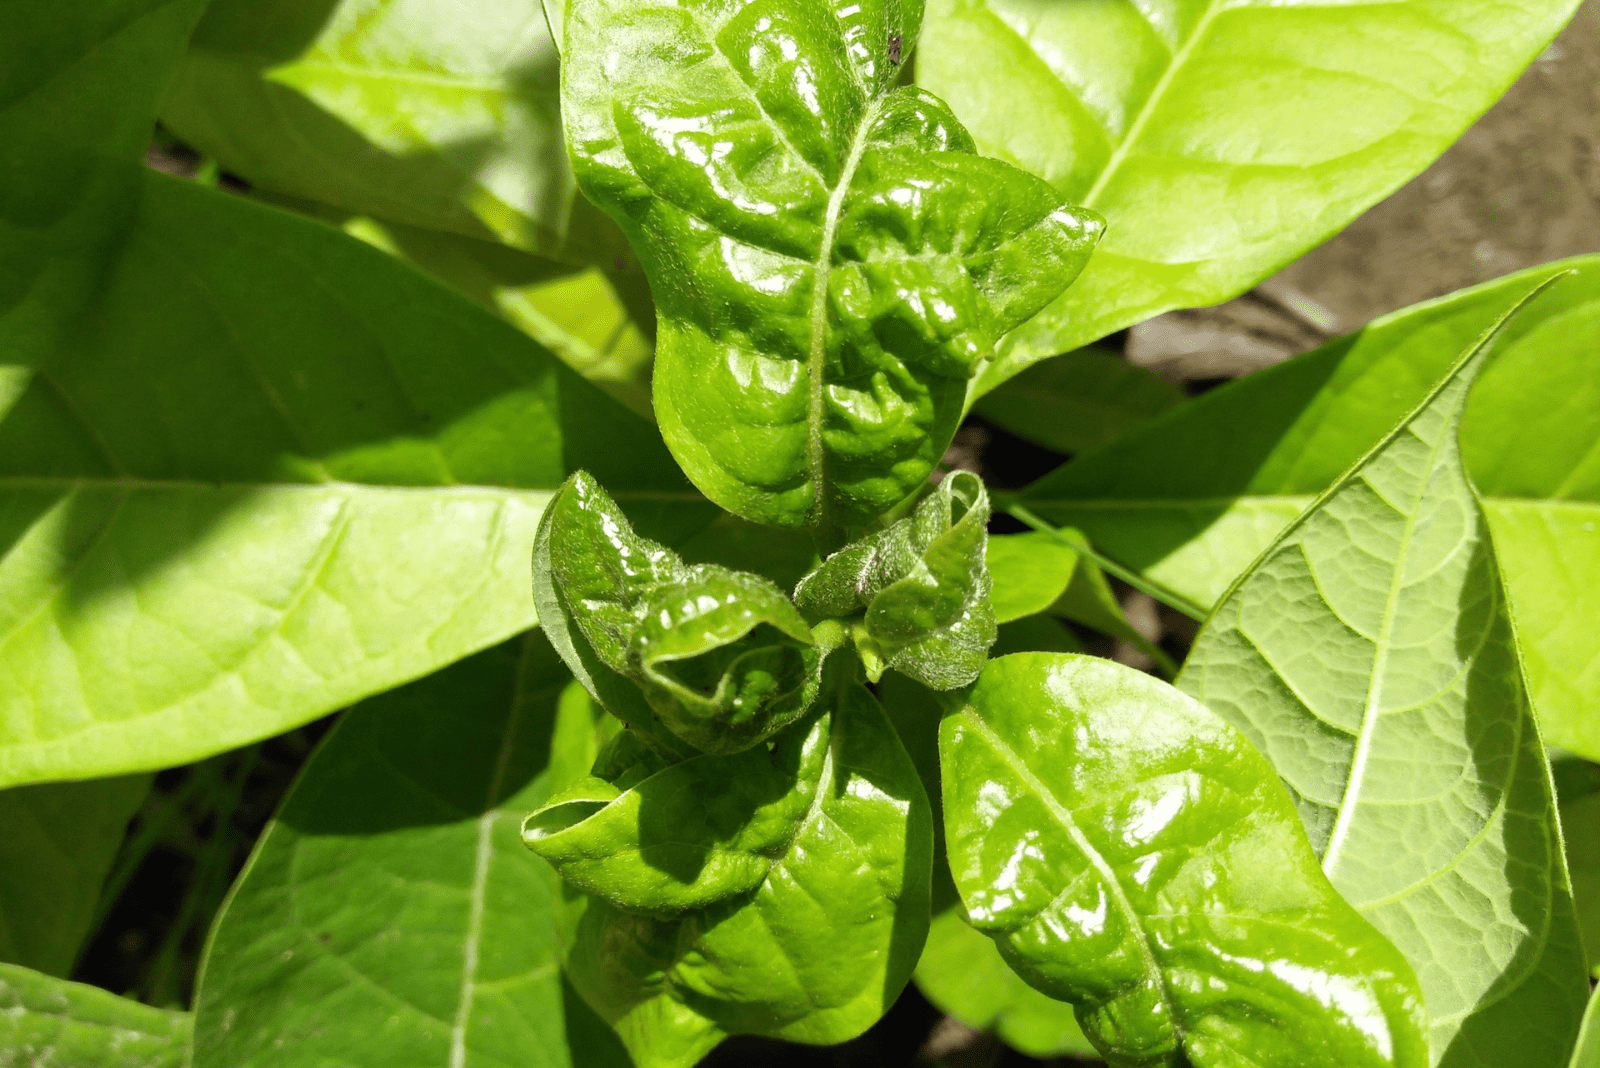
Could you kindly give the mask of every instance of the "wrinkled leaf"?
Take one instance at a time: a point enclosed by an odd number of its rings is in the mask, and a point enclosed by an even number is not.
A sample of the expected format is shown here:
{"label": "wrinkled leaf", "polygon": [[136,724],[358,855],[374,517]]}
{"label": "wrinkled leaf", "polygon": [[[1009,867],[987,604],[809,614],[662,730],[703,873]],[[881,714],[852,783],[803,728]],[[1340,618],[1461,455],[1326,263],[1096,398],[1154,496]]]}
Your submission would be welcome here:
{"label": "wrinkled leaf", "polygon": [[0,956],[0,960],[64,978],[69,975],[84,939],[88,936],[104,881],[123,841],[128,824],[149,791],[148,774],[77,782],[40,784],[0,791]]}
{"label": "wrinkled leaf", "polygon": [[1600,794],[1590,794],[1561,805],[1560,813],[1573,895],[1590,973],[1600,979]]}
{"label": "wrinkled leaf", "polygon": [[598,745],[592,708],[542,637],[534,634],[490,650],[351,710],[312,757],[248,864],[215,927],[196,995],[195,1068],[375,1068],[525,1064],[628,1067],[615,1040],[563,986],[558,963],[559,883],[551,869],[522,846],[517,827],[526,812],[584,773]]}
{"label": "wrinkled leaf", "polygon": [[563,113],[578,182],[588,196],[619,222],[641,256],[659,308],[655,403],[665,438],[696,485],[729,511],[772,525],[823,529],[868,524],[915,489],[936,464],[960,419],[968,381],[1001,335],[1042,308],[1079,274],[1100,232],[1099,218],[1066,205],[1046,184],[1010,166],[974,155],[971,138],[940,102],[915,88],[894,89],[899,60],[916,42],[921,3],[784,5],[773,0],[576,0],[565,7]]}
{"label": "wrinkled leaf", "polygon": [[1513,301],[1542,279],[1577,268],[1509,326],[1468,407],[1462,439],[1469,470],[1482,495],[1513,604],[1535,704],[1547,742],[1600,760],[1600,713],[1593,697],[1600,685],[1600,470],[1594,466],[1600,421],[1600,256],[1541,267],[1397,313],[1314,352],[1219,388],[1105,449],[1075,461],[1030,487],[1023,500],[1042,517],[1083,530],[1100,550],[1198,604],[1210,605],[1294,517],[1414,406],[1467,346]]}
{"label": "wrinkled leaf", "polygon": [[539,514],[550,494],[575,467],[594,470],[630,499],[636,517],[667,538],[690,534],[714,512],[682,479],[653,429],[574,375],[525,337],[388,257],[321,225],[148,172],[129,233],[105,271],[95,308],[71,344],[46,353],[0,421],[0,726],[0,784],[103,775],[177,764],[269,736],[500,641],[537,620],[525,576]]}
{"label": "wrinkled leaf", "polygon": [[1503,315],[1398,425],[1286,531],[1223,598],[1194,645],[1178,685],[1245,733],[1284,778],[1327,874],[1342,894],[1405,953],[1422,984],[1431,1021],[1433,1061],[1446,1067],[1559,1062],[1571,1045],[1586,992],[1580,943],[1562,857],[1550,775],[1521,672],[1516,637],[1484,515],[1459,455],[1458,434],[1469,391],[1492,349]]}
{"label": "wrinkled leaf", "polygon": [[969,926],[955,908],[933,918],[925,948],[914,975],[918,987],[935,1007],[975,1029],[993,1032],[1011,1047],[1031,1057],[1042,1059],[1067,1055],[1093,1059],[1098,1053],[1084,1036],[1070,1004],[1049,997],[1030,987],[1005,963],[992,940]]}
{"label": "wrinkled leaf", "polygon": [[976,402],[976,412],[1009,432],[1051,450],[1073,455],[1099,446],[1181,404],[1186,398],[1181,388],[1169,378],[1129,363],[1120,353],[1097,346],[1088,346],[1033,365],[989,392]]}
{"label": "wrinkled leaf", "polygon": [[622,512],[593,478],[581,472],[574,475],[552,501],[540,525],[534,552],[534,594],[554,646],[595,698],[666,753],[682,755],[683,743],[706,752],[733,753],[759,743],[802,716],[816,699],[826,647],[819,647],[798,611],[769,579],[708,564],[689,566],[665,547],[635,534]]}
{"label": "wrinkled leaf", "polygon": [[1273,769],[1232,728],[1180,692],[1147,675],[1102,659],[1060,654],[1020,654],[991,662],[961,709],[943,720],[940,743],[947,847],[953,874],[973,925],[993,937],[1006,960],[1036,989],[1075,1004],[1084,1032],[1115,1065],[1425,1066],[1427,1062],[1425,1019],[1417,983],[1403,957],[1347,905],[1325,878]]}
{"label": "wrinkled leaf", "polygon": [[192,1023],[190,1014],[156,1009],[91,986],[63,981],[12,964],[0,964],[0,1063],[10,1068],[181,1068],[185,1063]]}
{"label": "wrinkled leaf", "polygon": [[620,909],[663,914],[704,907],[756,889],[788,851],[817,794],[829,740],[827,716],[779,734],[770,750],[760,745],[729,755],[702,754],[656,770],[632,787],[624,786],[634,769],[622,767],[616,783],[594,776],[563,792],[524,822],[523,841],[573,886],[602,898]]}
{"label": "wrinkled leaf", "polygon": [[900,993],[921,951],[928,924],[931,833],[928,803],[915,770],[878,703],[859,684],[843,683],[826,694],[829,736],[822,776],[798,831],[755,891],[670,918],[625,912],[597,898],[588,897],[566,965],[574,984],[596,1010],[614,1026],[641,1068],[689,1068],[725,1036],[747,1032],[825,1046],[856,1036],[877,1020]]}
{"label": "wrinkled leaf", "polygon": [[918,82],[946,99],[986,152],[1042,176],[1063,195],[1106,216],[1108,237],[1081,282],[1004,342],[978,389],[989,389],[1028,365],[1174,308],[1213,305],[1238,294],[1326,239],[1427,166],[1503,93],[1573,15],[1579,0],[1407,0],[1397,3],[1284,3],[1279,0],[1171,0],[1162,4],[1025,0],[929,0],[926,33],[916,61]]}
{"label": "wrinkled leaf", "polygon": [[970,683],[981,669],[996,635],[995,613],[989,603],[990,580],[985,564],[990,510],[987,492],[978,476],[958,471],[950,474],[916,506],[913,514],[829,557],[795,587],[795,604],[811,615],[822,619],[857,617],[854,637],[870,678],[876,682],[887,666],[938,690],[950,689]]}

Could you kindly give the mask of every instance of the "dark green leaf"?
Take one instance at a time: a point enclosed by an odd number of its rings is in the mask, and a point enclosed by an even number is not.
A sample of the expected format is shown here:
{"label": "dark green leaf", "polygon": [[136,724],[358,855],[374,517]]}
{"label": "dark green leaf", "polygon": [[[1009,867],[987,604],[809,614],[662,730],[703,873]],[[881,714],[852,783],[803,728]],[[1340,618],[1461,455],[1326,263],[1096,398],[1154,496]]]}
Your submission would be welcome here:
{"label": "dark green leaf", "polygon": [[686,562],[691,564],[716,562],[735,569],[764,575],[782,588],[792,590],[798,581],[818,565],[816,543],[807,533],[759,526],[746,520],[724,513],[719,519],[681,546],[681,552]]}
{"label": "dark green leaf", "polygon": [[1561,804],[1560,814],[1574,899],[1590,972],[1596,978],[1600,978],[1600,792]]}
{"label": "dark green leaf", "polygon": [[1237,295],[1330,236],[1429,164],[1502,94],[1572,16],[1579,0],[1408,0],[1402,3],[1284,3],[1279,0],[1169,0],[1160,4],[1026,0],[930,0],[925,39],[917,58],[917,81],[947,100],[984,150],[1043,177],[1063,195],[1105,215],[1109,237],[1080,283],[1005,341],[979,388],[992,387],[1031,363],[1070,350],[1171,308],[1212,305]]}
{"label": "dark green leaf", "polygon": [[1292,524],[1224,597],[1195,643],[1178,685],[1243,731],[1283,776],[1329,879],[1412,962],[1426,997],[1435,1063],[1448,1067],[1559,1063],[1571,1046],[1587,991],[1580,942],[1562,859],[1551,779],[1523,679],[1514,628],[1484,514],[1460,457],[1458,434],[1470,387],[1487,360],[1504,316],[1450,369],[1420,405]]}
{"label": "dark green leaf", "polygon": [[777,856],[758,889],[709,907],[669,918],[622,911],[597,898],[588,897],[567,964],[575,986],[616,1029],[641,1068],[689,1068],[727,1034],[762,1034],[812,1044],[833,1044],[855,1036],[878,1019],[908,981],[928,930],[931,835],[928,803],[910,760],[876,701],[858,684],[843,683],[826,696],[829,738],[821,778],[797,833]]}
{"label": "dark green leaf", "polygon": [[659,308],[655,403],[666,440],[697,486],[730,511],[774,526],[826,528],[868,524],[919,486],[937,462],[962,413],[968,383],[1000,336],[1050,302],[1080,272],[1101,231],[1098,217],[1067,206],[1043,181],[973,153],[971,138],[939,100],[913,88],[898,89],[891,40],[909,55],[921,18],[921,2],[786,5],[769,0],[714,3],[709,0],[575,0],[565,7],[563,113],[579,185],[621,224],[641,256]]}
{"label": "dark green leaf", "polygon": [[857,617],[854,637],[870,677],[876,682],[886,666],[936,689],[950,689],[970,683],[981,669],[996,635],[994,612],[989,603],[990,580],[985,564],[989,499],[980,479],[968,472],[952,472],[905,518],[831,556],[796,586],[795,603],[812,616],[822,618]]}
{"label": "dark green leaf", "polygon": [[975,406],[978,413],[1011,433],[1055,451],[1072,454],[1098,447],[1182,403],[1186,396],[1178,385],[1164,376],[1129,363],[1120,353],[1096,346],[1089,346],[1034,365],[985,394]]}
{"label": "dark green leaf", "polygon": [[997,640],[990,653],[995,658],[1017,652],[1086,652],[1084,645],[1074,633],[1059,621],[1046,615],[1035,615],[1000,625]]}
{"label": "dark green leaf", "polygon": [[35,785],[0,791],[0,961],[22,965],[51,975],[67,977],[92,923],[103,883],[123,841],[128,823],[148,792],[151,776],[139,775],[119,778]]}
{"label": "dark green leaf", "polygon": [[180,1068],[185,1065],[192,1025],[190,1014],[154,1009],[91,986],[63,981],[13,965],[0,963],[0,1065],[11,1068]]}
{"label": "dark green leaf", "polygon": [[1023,497],[1029,507],[1053,522],[1079,528],[1104,552],[1200,605],[1210,605],[1293,518],[1413,407],[1468,345],[1510,304],[1540,280],[1567,269],[1577,269],[1509,326],[1466,411],[1462,448],[1484,501],[1515,612],[1532,691],[1546,741],[1600,760],[1600,719],[1592,696],[1600,689],[1600,432],[1600,377],[1594,373],[1593,355],[1600,343],[1600,257],[1586,257],[1532,270],[1398,313],[1314,352],[1225,386],[1035,483]]}
{"label": "dark green leaf", "polygon": [[563,987],[558,964],[559,882],[553,871],[520,843],[519,820],[558,789],[584,774],[597,746],[594,708],[536,633],[476,656],[352,710],[318,750],[255,851],[212,935],[197,994],[195,1068],[377,1068],[523,1065],[534,1055],[553,1068],[627,1068],[627,1057]]}
{"label": "dark green leaf", "polygon": [[974,926],[994,938],[1006,959],[1033,987],[1075,1004],[1085,1033],[1116,1065],[1161,1065],[1427,1066],[1426,1020],[1416,982],[1403,957],[1343,901],[1324,876],[1272,767],[1231,727],[1172,687],[1130,668],[1087,656],[1017,654],[990,663],[963,707],[943,720],[940,745],[947,844],[952,872]]}
{"label": "dark green leaf", "polygon": [[755,745],[801,717],[815,700],[826,653],[787,597],[766,578],[707,564],[689,566],[665,547],[635,534],[622,512],[594,479],[582,472],[575,474],[551,502],[540,525],[534,549],[534,596],[556,649],[596,699],[668,754],[683,756],[685,744],[701,751],[732,753]]}

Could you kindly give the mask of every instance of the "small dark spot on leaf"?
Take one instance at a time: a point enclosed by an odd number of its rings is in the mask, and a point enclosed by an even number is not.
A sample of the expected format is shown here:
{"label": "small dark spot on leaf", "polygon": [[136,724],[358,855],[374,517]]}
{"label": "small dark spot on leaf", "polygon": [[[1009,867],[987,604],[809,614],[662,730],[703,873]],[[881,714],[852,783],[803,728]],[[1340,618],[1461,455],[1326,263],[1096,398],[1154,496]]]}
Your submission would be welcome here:
{"label": "small dark spot on leaf", "polygon": [[325,946],[331,943],[332,939],[332,932],[324,931],[318,934],[318,942]]}
{"label": "small dark spot on leaf", "polygon": [[889,59],[892,64],[898,66],[902,60],[902,55],[903,39],[901,34],[894,34],[890,36],[888,43]]}

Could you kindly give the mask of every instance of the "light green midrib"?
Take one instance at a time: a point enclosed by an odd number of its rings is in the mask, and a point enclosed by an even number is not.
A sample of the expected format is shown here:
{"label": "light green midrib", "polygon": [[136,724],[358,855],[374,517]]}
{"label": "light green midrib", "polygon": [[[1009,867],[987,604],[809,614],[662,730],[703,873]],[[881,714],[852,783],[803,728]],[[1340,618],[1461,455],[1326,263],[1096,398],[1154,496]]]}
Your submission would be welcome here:
{"label": "light green midrib", "polygon": [[1181,1020],[1175,1008],[1165,976],[1153,952],[1141,917],[1127,897],[1115,872],[1079,829],[1070,812],[1063,807],[1044,783],[1036,777],[1011,747],[969,707],[963,717],[990,745],[1020,779],[1040,798],[1052,815],[1099,874],[1135,936],[1135,942],[1148,974],[1153,980],[1176,1038],[1182,1045],[1185,1035]]}

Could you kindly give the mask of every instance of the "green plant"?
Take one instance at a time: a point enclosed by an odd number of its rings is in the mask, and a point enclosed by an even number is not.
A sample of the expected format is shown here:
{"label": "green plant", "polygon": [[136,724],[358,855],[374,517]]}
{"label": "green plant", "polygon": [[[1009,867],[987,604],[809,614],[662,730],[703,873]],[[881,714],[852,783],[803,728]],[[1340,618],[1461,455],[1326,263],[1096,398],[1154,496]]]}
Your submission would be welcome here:
{"label": "green plant", "polygon": [[[1166,309],[1226,299],[1306,250],[1424,166],[1488,106],[1571,15],[1577,0],[1418,0],[1366,6],[1204,1],[1151,5],[1023,0],[415,0],[90,0],[64,12],[20,0],[0,48],[0,126],[15,165],[0,171],[0,817],[0,1049],[20,1062],[132,1066],[693,1065],[736,1034],[831,1046],[872,1028],[913,978],[934,1004],[1032,1054],[1095,1057],[1114,1065],[1591,1066],[1599,1048],[1587,977],[1599,941],[1600,561],[1600,257],[1547,266],[1426,304],[1195,399],[1090,342]],[[188,887],[133,1001],[71,979],[154,847],[174,838],[195,858]],[[150,775],[281,735],[351,705],[299,772],[219,909],[260,749],[155,782]],[[941,460],[968,411],[1074,459],[1023,489],[1000,489]],[[1152,643],[1123,612],[1114,579],[1204,623],[1189,650]],[[200,155],[192,182],[140,167],[159,116],[159,144]],[[1127,643],[1151,674],[1084,651],[1091,631]],[[178,977],[190,952],[201,959],[191,1000]]]}

